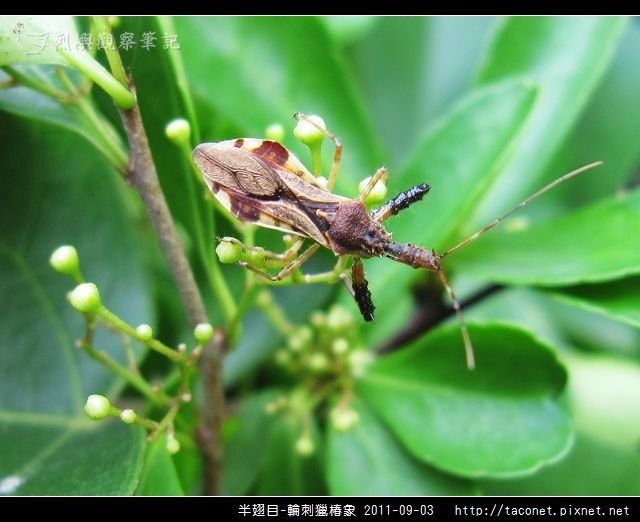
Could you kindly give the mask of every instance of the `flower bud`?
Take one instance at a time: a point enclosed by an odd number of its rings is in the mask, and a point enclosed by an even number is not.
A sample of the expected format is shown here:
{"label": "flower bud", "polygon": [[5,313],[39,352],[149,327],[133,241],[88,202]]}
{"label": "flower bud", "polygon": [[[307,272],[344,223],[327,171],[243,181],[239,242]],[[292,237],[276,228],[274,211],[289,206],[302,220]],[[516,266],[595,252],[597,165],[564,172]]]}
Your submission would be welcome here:
{"label": "flower bud", "polygon": [[224,264],[231,264],[235,263],[241,259],[242,253],[242,247],[233,243],[223,240],[216,246],[216,253],[220,262]]}
{"label": "flower bud", "polygon": [[283,125],[278,123],[273,123],[266,128],[265,133],[266,137],[271,140],[280,142],[284,139],[285,131]]}
{"label": "flower bud", "polygon": [[111,411],[111,405],[109,400],[104,396],[96,394],[93,394],[88,397],[84,407],[86,414],[93,420],[100,420],[110,415]]}
{"label": "flower bud", "polygon": [[332,425],[337,431],[347,431],[353,427],[359,420],[359,416],[357,412],[350,407],[342,405],[343,406],[338,406],[331,411],[330,418]]}
{"label": "flower bud", "polygon": [[68,298],[72,306],[77,310],[83,313],[97,313],[100,309],[102,305],[100,295],[97,286],[93,283],[82,283],[75,288],[69,295]]}
{"label": "flower bud", "polygon": [[120,417],[122,421],[128,424],[132,424],[136,422],[137,418],[137,416],[136,412],[132,409],[125,409],[120,413]]}
{"label": "flower bud", "polygon": [[153,337],[153,332],[151,326],[147,324],[140,324],[136,329],[136,331],[138,335],[140,340],[145,341],[149,340]]}
{"label": "flower bud", "polygon": [[[308,146],[313,147],[321,143],[324,137],[324,133],[314,125],[308,121],[300,119],[298,122],[294,130],[295,137]],[[310,115],[307,119],[314,122],[321,128],[326,130],[326,126],[324,120],[320,117],[316,115]]]}
{"label": "flower bud", "polygon": [[77,251],[74,246],[65,245],[57,248],[52,254],[50,258],[50,265],[57,271],[61,273],[73,276],[79,273],[79,257]]}
{"label": "flower bud", "polygon": [[195,327],[194,332],[194,336],[199,344],[203,345],[210,341],[213,337],[213,333],[214,333],[212,325],[208,323],[200,323]]}
{"label": "flower bud", "polygon": [[165,134],[170,141],[177,145],[188,144],[190,139],[191,129],[189,122],[185,119],[181,118],[177,118],[168,123],[165,128]]}

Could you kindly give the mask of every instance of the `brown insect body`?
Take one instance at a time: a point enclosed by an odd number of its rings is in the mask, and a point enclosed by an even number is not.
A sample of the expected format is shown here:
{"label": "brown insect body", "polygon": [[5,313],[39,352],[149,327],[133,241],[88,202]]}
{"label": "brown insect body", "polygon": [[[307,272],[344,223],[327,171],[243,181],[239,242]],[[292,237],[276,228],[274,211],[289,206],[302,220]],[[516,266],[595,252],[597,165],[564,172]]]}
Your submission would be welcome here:
{"label": "brown insect body", "polygon": [[[392,242],[391,236],[383,227],[382,222],[421,199],[431,189],[427,183],[415,186],[399,194],[380,208],[368,213],[363,202],[378,181],[386,175],[386,168],[380,167],[357,199],[349,199],[325,190],[292,153],[276,141],[243,138],[215,143],[202,143],[193,151],[193,159],[214,196],[238,219],[311,239],[317,243],[294,259],[275,276],[269,274],[244,262],[239,263],[271,281],[280,281],[312,256],[320,246],[330,249],[336,256],[353,256],[351,292],[365,320],[373,320],[374,307],[360,258],[385,257],[412,267],[435,271],[451,299],[459,319],[469,369],[474,367],[473,349],[458,301],[441,268],[440,260],[476,239],[526,204],[558,184],[600,164],[596,162],[577,169],[555,180],[477,232],[440,255],[411,243],[401,244]],[[295,117],[314,126],[334,142],[335,148],[333,164],[328,182],[329,190],[333,186],[343,147],[337,138],[304,115],[296,113]],[[346,265],[338,263],[333,273],[341,277]],[[301,242],[287,251],[294,256],[300,247]],[[310,282],[321,280],[307,275],[303,281]],[[290,260],[286,255],[271,255],[275,258]],[[227,238],[231,242],[240,243],[232,238]]]}
{"label": "brown insect body", "polygon": [[[194,150],[194,160],[211,191],[233,215],[244,221],[310,238],[339,255],[349,255],[365,258],[385,256],[413,267],[437,270],[437,255],[415,245],[393,243],[390,235],[375,218],[381,211],[368,212],[361,200],[354,200],[331,193],[317,186],[315,180],[298,160],[281,145],[274,141],[243,138],[216,143],[203,143]],[[390,201],[388,215],[394,215],[428,191],[428,184],[408,190]],[[421,193],[416,190],[423,186]]]}

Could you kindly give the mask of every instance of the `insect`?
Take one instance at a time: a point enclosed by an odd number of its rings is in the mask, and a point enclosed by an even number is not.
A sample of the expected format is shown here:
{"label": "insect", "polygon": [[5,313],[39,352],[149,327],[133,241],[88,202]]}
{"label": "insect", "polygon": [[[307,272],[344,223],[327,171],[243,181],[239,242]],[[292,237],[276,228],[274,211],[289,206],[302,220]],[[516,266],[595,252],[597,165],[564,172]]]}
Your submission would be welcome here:
{"label": "insect", "polygon": [[[397,195],[381,207],[370,212],[365,208],[365,200],[379,181],[388,175],[384,166],[377,170],[355,200],[331,192],[337,176],[342,152],[342,145],[339,139],[308,116],[297,112],[294,118],[310,123],[334,143],[334,155],[329,177],[325,188],[302,164],[294,155],[276,141],[245,138],[197,145],[193,153],[193,159],[213,195],[239,220],[299,236],[283,253],[264,252],[265,262],[260,268],[242,260],[238,263],[274,283],[297,273],[297,269],[323,246],[339,257],[333,270],[320,274],[304,274],[299,281],[304,283],[344,281],[366,322],[374,319],[374,308],[361,259],[375,257],[386,257],[412,267],[432,271],[438,276],[451,300],[460,324],[468,368],[475,367],[473,349],[460,304],[442,269],[441,260],[476,239],[535,198],[560,183],[600,164],[596,162],[582,167],[555,180],[468,238],[441,254],[410,243],[395,243],[383,226],[383,222],[422,199],[431,189],[426,183],[415,186]],[[231,237],[221,239],[249,251],[256,250]],[[299,254],[305,238],[312,239],[316,243]],[[345,277],[351,259],[351,285]],[[281,268],[274,276],[263,268]]]}

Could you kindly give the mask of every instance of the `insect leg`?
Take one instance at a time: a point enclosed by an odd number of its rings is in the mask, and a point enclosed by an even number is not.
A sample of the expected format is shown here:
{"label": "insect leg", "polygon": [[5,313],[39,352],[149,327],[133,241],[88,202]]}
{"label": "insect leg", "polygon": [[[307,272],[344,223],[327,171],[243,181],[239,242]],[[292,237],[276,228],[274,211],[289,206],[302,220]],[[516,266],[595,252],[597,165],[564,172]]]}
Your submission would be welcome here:
{"label": "insect leg", "polygon": [[341,159],[343,146],[339,139],[333,134],[326,129],[322,127],[308,117],[307,115],[298,112],[293,115],[295,119],[304,121],[312,125],[325,135],[329,139],[334,143],[334,155],[326,189],[331,192],[336,180]]}
{"label": "insect leg", "polygon": [[316,243],[304,252],[285,267],[276,275],[272,275],[259,269],[244,261],[240,261],[238,264],[256,273],[266,279],[275,282],[280,281],[285,278],[295,269],[305,262],[317,252],[321,245]]}
{"label": "insect leg", "polygon": [[422,199],[427,194],[430,189],[430,185],[423,183],[402,192],[390,200],[383,206],[372,211],[371,215],[374,220],[378,222],[382,222],[394,215],[407,208],[412,204]]}
{"label": "insect leg", "polygon": [[381,167],[377,169],[377,170],[371,178],[365,187],[359,195],[359,200],[364,202],[365,200],[378,182],[380,180],[387,177],[387,171],[386,167]]}
{"label": "insect leg", "polygon": [[473,347],[464,318],[461,306],[442,269],[435,271],[452,301],[453,307],[456,313],[459,322],[465,349],[466,361],[467,367],[471,370],[475,368],[475,360]]}
{"label": "insect leg", "polygon": [[370,322],[374,320],[374,313],[375,307],[372,301],[370,292],[368,288],[368,283],[365,276],[363,264],[360,258],[355,258],[352,267],[352,282],[353,296],[365,321]]}
{"label": "insect leg", "polygon": [[260,253],[267,258],[273,260],[278,261],[283,263],[287,263],[294,259],[296,255],[303,243],[305,238],[300,237],[296,239],[294,243],[282,253],[278,253],[260,248],[246,245],[235,238],[231,237],[216,238],[220,242],[226,242],[241,247],[244,251]]}

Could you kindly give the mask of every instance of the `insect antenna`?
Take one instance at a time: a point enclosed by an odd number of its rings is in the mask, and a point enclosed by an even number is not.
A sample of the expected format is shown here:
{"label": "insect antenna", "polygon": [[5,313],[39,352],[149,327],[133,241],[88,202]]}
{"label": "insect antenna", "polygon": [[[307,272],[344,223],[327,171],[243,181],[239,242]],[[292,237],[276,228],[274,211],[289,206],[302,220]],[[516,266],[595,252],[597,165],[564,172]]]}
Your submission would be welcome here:
{"label": "insect antenna", "polygon": [[563,182],[587,171],[603,164],[601,160],[581,167],[558,178],[545,186],[530,196],[501,216],[497,218],[481,229],[453,247],[438,256],[441,259],[456,251],[477,239],[486,232],[539,196]]}

